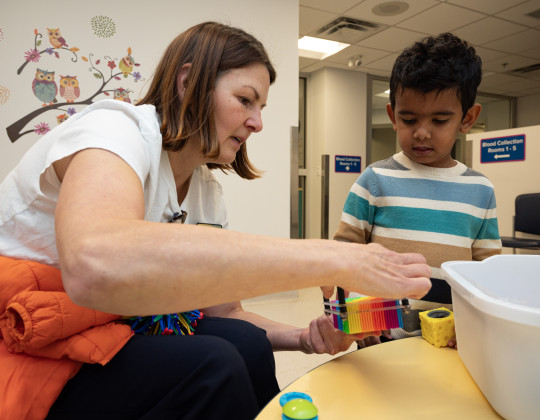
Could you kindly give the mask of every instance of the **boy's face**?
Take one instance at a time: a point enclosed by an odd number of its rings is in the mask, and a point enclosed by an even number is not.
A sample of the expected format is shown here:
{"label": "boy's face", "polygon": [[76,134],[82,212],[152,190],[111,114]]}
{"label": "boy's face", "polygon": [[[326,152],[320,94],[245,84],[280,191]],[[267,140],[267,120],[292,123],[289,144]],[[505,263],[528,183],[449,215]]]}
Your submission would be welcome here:
{"label": "boy's face", "polygon": [[438,92],[432,91],[425,94],[414,90],[408,89],[403,90],[399,89],[395,96],[395,107],[392,111],[391,105],[387,104],[387,112],[393,124],[393,128],[397,132],[398,142],[404,154],[414,161],[427,166],[443,168],[454,167],[456,163],[451,156],[451,151],[459,132],[467,132],[474,124],[482,108],[478,103],[471,107],[463,119],[462,106],[455,89],[449,89]]}

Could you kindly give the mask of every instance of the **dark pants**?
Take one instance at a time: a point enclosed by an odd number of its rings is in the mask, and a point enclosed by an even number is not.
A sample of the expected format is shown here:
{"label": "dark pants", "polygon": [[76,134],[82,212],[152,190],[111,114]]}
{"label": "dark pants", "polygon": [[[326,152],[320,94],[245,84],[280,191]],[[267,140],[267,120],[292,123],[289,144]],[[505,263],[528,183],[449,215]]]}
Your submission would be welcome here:
{"label": "dark pants", "polygon": [[191,419],[201,420],[224,419],[252,419],[279,391],[275,373],[275,364],[271,345],[264,330],[244,321],[232,319],[206,317],[200,321],[194,336],[155,336],[135,335],[107,365],[84,365],[78,374],[68,382],[50,411],[47,419],[101,419],[142,419],[146,420]]}

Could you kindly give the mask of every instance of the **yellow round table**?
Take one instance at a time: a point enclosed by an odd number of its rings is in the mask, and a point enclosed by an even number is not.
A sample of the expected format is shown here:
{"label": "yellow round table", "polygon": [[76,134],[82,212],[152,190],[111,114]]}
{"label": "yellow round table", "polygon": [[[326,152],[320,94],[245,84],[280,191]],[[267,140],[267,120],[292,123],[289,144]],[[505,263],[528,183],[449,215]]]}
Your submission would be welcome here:
{"label": "yellow round table", "polygon": [[281,420],[282,412],[278,397],[287,392],[298,391],[310,395],[319,413],[319,420],[364,419],[451,419],[458,420],[501,419],[485,398],[468,372],[455,349],[447,348],[436,348],[420,337],[415,337],[389,342],[352,352],[332,360],[314,369],[295,381],[279,393],[257,416],[255,420]]}

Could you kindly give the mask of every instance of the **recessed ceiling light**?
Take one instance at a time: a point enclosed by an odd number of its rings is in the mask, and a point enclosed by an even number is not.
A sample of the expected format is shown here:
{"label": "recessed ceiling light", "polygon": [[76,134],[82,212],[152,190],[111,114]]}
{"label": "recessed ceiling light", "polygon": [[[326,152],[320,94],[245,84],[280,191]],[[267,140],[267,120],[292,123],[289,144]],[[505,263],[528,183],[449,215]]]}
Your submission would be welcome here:
{"label": "recessed ceiling light", "polygon": [[373,8],[372,11],[375,15],[382,16],[394,16],[400,14],[404,12],[409,8],[409,4],[405,2],[401,1],[391,1],[387,2],[381,3]]}
{"label": "recessed ceiling light", "polygon": [[351,45],[349,44],[313,37],[305,36],[298,40],[299,55],[303,57],[317,59],[321,60],[338,52]]}

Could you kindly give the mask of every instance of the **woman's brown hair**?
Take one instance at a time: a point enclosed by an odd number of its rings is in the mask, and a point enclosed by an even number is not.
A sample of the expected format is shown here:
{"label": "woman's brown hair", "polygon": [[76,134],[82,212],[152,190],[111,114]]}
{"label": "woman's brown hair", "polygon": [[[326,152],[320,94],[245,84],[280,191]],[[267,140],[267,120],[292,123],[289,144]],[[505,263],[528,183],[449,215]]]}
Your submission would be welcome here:
{"label": "woman's brown hair", "polygon": [[[244,67],[257,63],[263,64],[268,70],[271,85],[275,80],[276,72],[262,43],[254,37],[241,29],[214,22],[205,22],[192,27],[175,38],[166,49],[157,67],[151,84],[147,93],[137,104],[151,104],[155,106],[161,121],[161,129],[164,150],[180,151],[192,136],[198,136],[201,140],[201,151],[206,157],[215,158],[219,157],[220,149],[214,122],[213,95],[217,78],[226,71]],[[260,172],[250,163],[244,142],[232,164],[206,164],[211,169],[220,169],[224,171],[233,171],[243,178],[248,179],[259,178]],[[183,65],[188,63],[191,65],[187,80],[184,98],[180,100],[176,84],[178,73]]]}

